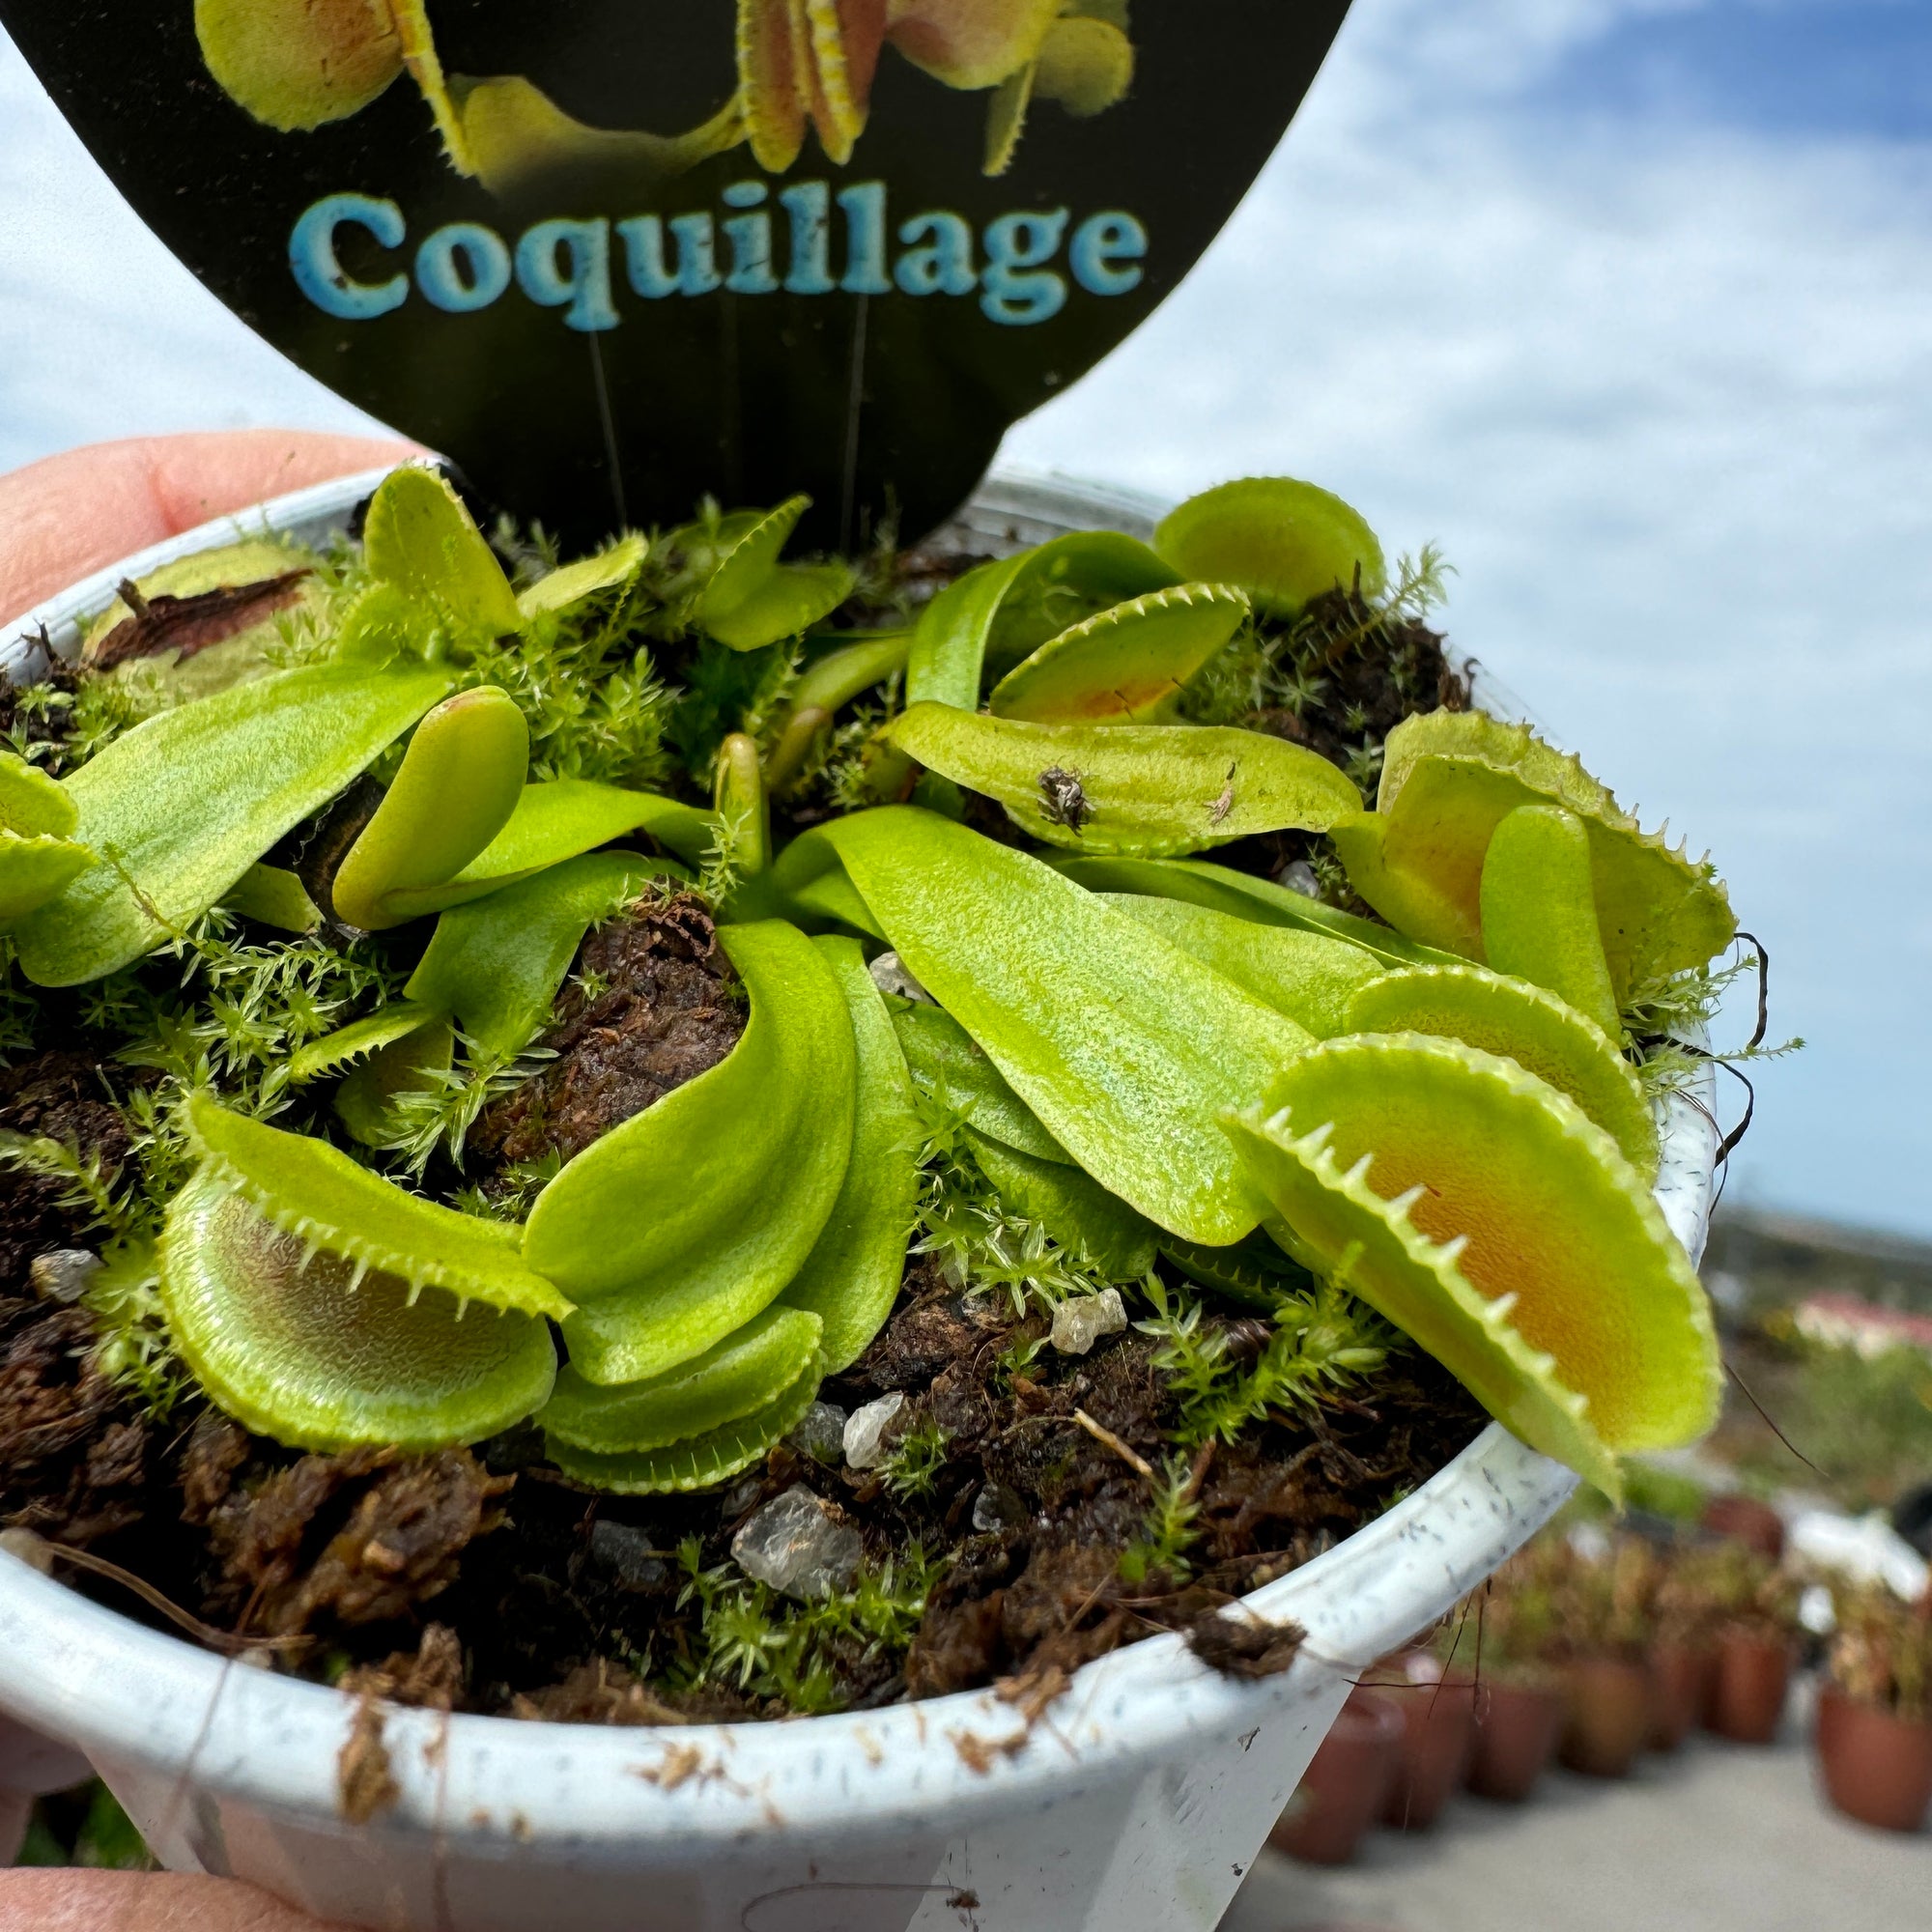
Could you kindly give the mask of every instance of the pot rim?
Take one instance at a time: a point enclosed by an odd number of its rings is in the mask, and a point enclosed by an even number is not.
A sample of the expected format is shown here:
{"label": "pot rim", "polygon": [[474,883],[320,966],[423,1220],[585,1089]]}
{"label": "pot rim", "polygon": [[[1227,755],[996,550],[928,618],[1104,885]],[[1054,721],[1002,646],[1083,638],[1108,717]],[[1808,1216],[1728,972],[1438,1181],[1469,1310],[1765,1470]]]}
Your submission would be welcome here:
{"label": "pot rim", "polygon": [[[592,1844],[664,1833],[720,1846],[753,1833],[818,1829],[861,1811],[873,1821],[952,1819],[1012,1809],[1020,1792],[1048,1804],[1130,1762],[1185,1756],[1191,1736],[1238,1736],[1325,1678],[1335,1689],[1440,1615],[1550,1518],[1578,1479],[1492,1423],[1429,1482],[1334,1548],[1246,1597],[1229,1612],[1303,1625],[1309,1638],[1289,1672],[1255,1684],[1219,1677],[1170,1632],[1088,1663],[1035,1727],[987,1690],[866,1712],[776,1721],[627,1729],[382,1708],[383,1739],[400,1794],[379,1828],[497,1842],[507,1853],[533,1837]],[[135,1623],[0,1552],[0,1709],[102,1761],[174,1768],[181,1795],[192,1786],[306,1819],[340,1817],[339,1759],[355,1707],[340,1690],[221,1659],[179,1637]],[[75,645],[81,620],[107,607],[123,579],[245,535],[336,529],[393,464],[289,494],[193,529],[92,574],[6,627],[0,668],[29,678],[44,670],[43,638],[57,654]],[[1033,529],[1149,526],[1151,505],[1114,491],[1088,493],[1058,478],[991,477],[953,529],[993,542],[1034,541]],[[1709,1069],[1698,1088],[1666,1103],[1657,1198],[1669,1226],[1694,1259],[1701,1251],[1711,1208],[1717,1142]]]}

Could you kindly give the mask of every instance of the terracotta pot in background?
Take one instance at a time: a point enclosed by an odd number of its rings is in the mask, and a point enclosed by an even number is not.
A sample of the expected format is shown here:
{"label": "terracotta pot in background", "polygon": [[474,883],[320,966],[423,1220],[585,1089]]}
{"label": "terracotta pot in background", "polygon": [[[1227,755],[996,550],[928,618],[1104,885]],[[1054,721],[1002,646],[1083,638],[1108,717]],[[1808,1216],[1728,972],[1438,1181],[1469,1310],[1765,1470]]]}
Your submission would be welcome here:
{"label": "terracotta pot in background", "polygon": [[1466,1774],[1475,1743],[1475,1685],[1472,1678],[1458,1673],[1444,1676],[1435,1657],[1422,1653],[1399,1661],[1397,1668],[1406,1681],[1403,1688],[1386,1692],[1396,1701],[1405,1726],[1398,1767],[1383,1806],[1383,1821],[1402,1830],[1431,1829]]}
{"label": "terracotta pot in background", "polygon": [[1716,1649],[1708,1644],[1659,1644],[1652,1649],[1649,1660],[1653,1685],[1652,1723],[1648,1743],[1650,1749],[1666,1752],[1677,1750],[1686,1736],[1703,1721],[1714,1695],[1717,1666]]}
{"label": "terracotta pot in background", "polygon": [[1485,1678],[1475,1699],[1476,1740],[1467,1778],[1468,1788],[1479,1797],[1519,1803],[1526,1799],[1553,1756],[1564,1726],[1567,1701],[1559,1684],[1505,1683]]}
{"label": "terracotta pot in background", "polygon": [[1894,1714],[1851,1700],[1836,1686],[1827,1685],[1820,1693],[1813,1746],[1822,1783],[1829,1801],[1837,1810],[1862,1823],[1893,1832],[1919,1832],[1932,1805],[1932,1722],[1908,1720]]}
{"label": "terracotta pot in background", "polygon": [[1769,1503],[1742,1494],[1728,1494],[1712,1497],[1700,1516],[1701,1526],[1712,1532],[1743,1543],[1776,1563],[1781,1559],[1785,1545],[1785,1524],[1779,1513]]}
{"label": "terracotta pot in background", "polygon": [[1735,1631],[1720,1635],[1706,1725],[1712,1733],[1737,1743],[1763,1745],[1773,1742],[1777,1734],[1788,1692],[1793,1663],[1793,1645],[1789,1639]]}
{"label": "terracotta pot in background", "polygon": [[1578,1660],[1567,1668],[1568,1710],[1559,1751],[1563,1764],[1588,1776],[1613,1778],[1626,1776],[1644,1747],[1654,1719],[1651,1671],[1646,1663],[1606,1657]]}
{"label": "terracotta pot in background", "polygon": [[1310,1862],[1333,1866],[1347,1862],[1381,1810],[1400,1763],[1404,1727],[1402,1714],[1391,1698],[1370,1690],[1353,1690],[1269,1836],[1274,1848]]}

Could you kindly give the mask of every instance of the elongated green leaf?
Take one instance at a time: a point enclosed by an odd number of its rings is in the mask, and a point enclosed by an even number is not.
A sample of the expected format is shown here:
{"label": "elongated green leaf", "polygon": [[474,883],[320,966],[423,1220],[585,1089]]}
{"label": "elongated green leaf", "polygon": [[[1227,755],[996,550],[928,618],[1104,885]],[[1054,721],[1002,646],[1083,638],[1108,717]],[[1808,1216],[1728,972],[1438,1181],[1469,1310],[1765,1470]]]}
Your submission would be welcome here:
{"label": "elongated green leaf", "polygon": [[405,991],[409,1001],[454,1017],[466,1035],[488,1051],[517,1051],[547,1017],[588,927],[644,893],[654,880],[689,879],[683,868],[668,861],[645,859],[633,854],[597,852],[581,855],[511,885],[479,901],[444,912]]}
{"label": "elongated green leaf", "polygon": [[815,927],[815,922],[831,921],[883,941],[885,936],[842,868],[836,865],[784,896],[784,910],[807,925]]}
{"label": "elongated green leaf", "polygon": [[80,875],[19,924],[15,939],[24,972],[38,985],[68,985],[99,978],[135,959],[212,906],[288,831],[327,803],[449,690],[447,674],[419,665],[376,670],[361,666],[323,665],[277,673],[161,714],[125,733],[64,782],[78,811],[77,836],[106,862]]}
{"label": "elongated green leaf", "polygon": [[293,1056],[289,1064],[290,1078],[298,1085],[341,1070],[443,1016],[436,1008],[412,1001],[396,1001],[308,1044]]}
{"label": "elongated green leaf", "polygon": [[923,1091],[957,1108],[978,1131],[1040,1160],[1069,1164],[1071,1159],[1009,1085],[983,1050],[951,1014],[934,1006],[913,1002],[892,1014],[898,1039],[913,1077]]}
{"label": "elongated green leaf", "polygon": [[326,1141],[275,1129],[195,1094],[187,1104],[187,1122],[194,1143],[211,1169],[285,1234],[354,1265],[396,1275],[413,1288],[432,1286],[506,1310],[563,1319],[572,1307],[552,1282],[520,1260],[521,1230],[464,1214],[409,1193],[359,1165]]}
{"label": "elongated green leaf", "polygon": [[248,869],[220,902],[231,911],[280,930],[303,934],[316,930],[324,918],[299,878],[293,870],[259,863]]}
{"label": "elongated green leaf", "polygon": [[515,1314],[462,1308],[450,1295],[434,1288],[418,1293],[398,1276],[359,1270],[330,1253],[304,1255],[302,1241],[278,1230],[210,1167],[189,1181],[170,1206],[161,1250],[160,1296],[172,1342],[207,1394],[246,1428],[292,1447],[327,1452],[366,1445],[424,1451],[480,1440],[512,1426],[544,1406],[556,1372],[555,1349],[545,1321]]}
{"label": "elongated green leaf", "polygon": [[1194,583],[1158,591],[1111,607],[1046,642],[1003,677],[990,696],[992,715],[1044,723],[1157,724],[1173,717],[1185,683],[1228,645],[1249,614],[1248,598],[1228,586]]}
{"label": "elongated green leaf", "polygon": [[601,1455],[629,1455],[660,1449],[714,1432],[774,1404],[814,1367],[822,1326],[816,1314],[774,1306],[696,1358],[657,1378],[610,1387],[598,1386],[566,1366],[540,1419],[552,1441]]}
{"label": "elongated green leaf", "polygon": [[999,801],[1018,825],[1046,842],[1096,853],[1161,854],[1199,850],[1258,832],[1293,827],[1320,831],[1360,809],[1351,781],[1319,754],[1264,734],[1236,728],[1179,725],[1041,725],[921,702],[913,705],[886,727],[887,740],[923,765]]}
{"label": "elongated green leaf", "polygon": [[769,803],[756,741],[746,732],[727,733],[720,746],[714,780],[714,810],[718,840],[727,840],[732,870],[742,878],[755,878],[767,869],[772,852]]}
{"label": "elongated green leaf", "polygon": [[1387,926],[1337,909],[1268,880],[1206,862],[1169,859],[1094,858],[1053,853],[1045,862],[1095,893],[1129,893],[1179,900],[1264,923],[1294,928],[1347,940],[1391,964],[1457,964],[1459,956],[1421,945]]}
{"label": "elongated green leaf", "polygon": [[1237,584],[1249,590],[1264,609],[1291,616],[1322,592],[1354,589],[1372,604],[1385,589],[1385,566],[1379,543],[1362,517],[1338,497],[1308,483],[1280,476],[1230,481],[1192,497],[1172,511],[1157,527],[1153,546],[1164,558],[1188,576]]}
{"label": "elongated green leaf", "polygon": [[906,695],[909,702],[935,701],[970,711],[979,707],[988,639],[1003,601],[1026,561],[1025,554],[980,565],[942,590],[924,607],[915,630],[907,667]]}
{"label": "elongated green leaf", "polygon": [[1350,1007],[1355,993],[1385,971],[1383,961],[1350,941],[1282,925],[1271,925],[1178,899],[1130,895],[1107,895],[1108,904],[1142,922],[1321,1038],[1350,1030]]}
{"label": "elongated green leaf", "polygon": [[805,1264],[838,1199],[852,1143],[856,1052],[845,999],[822,954],[796,927],[773,921],[720,928],[719,939],[743,980],[752,1005],[748,1028],[725,1060],[618,1126],[570,1161],[537,1199],[525,1236],[525,1261],[585,1305],[565,1328],[574,1365],[590,1380],[609,1384],[653,1377],[695,1357],[770,1304]]}
{"label": "elongated green leaf", "polygon": [[808,1372],[768,1406],[708,1434],[672,1444],[667,1448],[631,1455],[600,1455],[552,1439],[547,1445],[552,1460],[567,1476],[599,1492],[619,1494],[688,1492],[705,1489],[728,1479],[760,1461],[799,1423],[818,1393],[818,1377]]}
{"label": "elongated green leaf", "polygon": [[1040,862],[914,807],[856,813],[806,835],[788,852],[796,875],[836,852],[908,967],[977,1041],[1052,1136],[1095,1179],[1170,1232],[1211,1244],[1235,1241],[1255,1226],[1259,1213],[1217,1122],[1220,1109],[1256,1099],[1309,1043],[1307,1033],[1134,920],[1127,919]]}
{"label": "elongated green leaf", "polygon": [[412,466],[393,470],[374,493],[364,524],[364,560],[378,578],[435,609],[459,639],[478,641],[520,631],[526,621],[506,576],[470,516],[446,482],[427,469]]}
{"label": "elongated green leaf", "polygon": [[528,763],[528,731],[521,710],[499,687],[484,686],[457,693],[431,711],[413,733],[396,777],[336,872],[330,889],[337,917],[364,930],[381,930],[410,919],[424,890],[442,886],[478,856],[504,828],[521,799]]}
{"label": "elongated green leaf", "polygon": [[1550,992],[1470,964],[1397,971],[1363,987],[1352,999],[1346,1031],[1362,1034],[1418,1033],[1453,1038],[1519,1065],[1569,1097],[1617,1143],[1626,1157],[1647,1181],[1655,1177],[1658,1160],[1657,1131],[1650,1104],[1634,1072],[1593,1024]]}
{"label": "elongated green leaf", "polygon": [[1644,1185],[1609,1138],[1562,1095],[1514,1064],[1449,1040],[1410,1035],[1356,1037],[1325,1043],[1289,1067],[1276,1089],[1282,1115],[1231,1117],[1230,1128],[1305,1263],[1359,1294],[1452,1370],[1489,1409],[1527,1440],[1614,1493],[1617,1455],[1694,1440],[1715,1417],[1721,1378],[1709,1307],[1694,1271]]}
{"label": "elongated green leaf", "polygon": [[599,597],[625,592],[636,580],[649,553],[648,540],[639,533],[630,532],[603,550],[548,573],[516,595],[519,610],[526,619],[550,612],[561,612]]}
{"label": "elongated green leaf", "polygon": [[882,1327],[898,1294],[921,1185],[916,1157],[918,1126],[906,1064],[894,1025],[856,941],[832,936],[814,941],[833,972],[846,1000],[856,1045],[856,1097],[852,1151],[839,1192],[816,1244],[781,1299],[785,1305],[816,1315],[822,1324],[821,1372],[835,1375],[856,1361]]}
{"label": "elongated green leaf", "polygon": [[1487,962],[1496,971],[1545,987],[1596,1025],[1613,1042],[1621,1037],[1621,1025],[1594,900],[1589,837],[1581,819],[1554,806],[1521,806],[1506,814],[1494,829],[1483,863],[1480,891],[1481,925]]}
{"label": "elongated green leaf", "polygon": [[1136,1280],[1154,1264],[1156,1229],[1125,1203],[1110,1193],[1078,1167],[1035,1157],[969,1127],[964,1131],[975,1161],[1009,1209],[1042,1226],[1055,1242],[1115,1280]]}

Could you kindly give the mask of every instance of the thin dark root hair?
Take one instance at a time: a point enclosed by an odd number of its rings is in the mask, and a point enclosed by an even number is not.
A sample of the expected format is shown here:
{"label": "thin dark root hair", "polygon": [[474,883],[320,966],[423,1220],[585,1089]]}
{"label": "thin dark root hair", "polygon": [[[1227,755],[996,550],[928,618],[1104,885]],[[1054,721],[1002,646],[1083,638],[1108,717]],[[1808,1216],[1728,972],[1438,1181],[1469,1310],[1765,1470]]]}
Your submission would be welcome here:
{"label": "thin dark root hair", "polygon": [[1759,1416],[1771,1430],[1780,1444],[1806,1468],[1823,1480],[1829,1481],[1825,1471],[1794,1444],[1758,1400],[1731,1362],[1726,1358],[1723,1364],[1726,1373]]}

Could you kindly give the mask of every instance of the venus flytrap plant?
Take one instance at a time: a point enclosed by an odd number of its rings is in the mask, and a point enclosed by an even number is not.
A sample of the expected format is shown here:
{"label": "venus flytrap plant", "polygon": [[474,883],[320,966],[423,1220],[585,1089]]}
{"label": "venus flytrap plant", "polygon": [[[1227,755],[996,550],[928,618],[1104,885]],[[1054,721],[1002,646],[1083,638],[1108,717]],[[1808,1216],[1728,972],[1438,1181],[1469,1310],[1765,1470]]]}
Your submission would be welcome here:
{"label": "venus flytrap plant", "polygon": [[[912,631],[809,633],[855,589],[846,566],[781,561],[805,503],[724,514],[513,583],[447,485],[409,468],[377,492],[360,562],[320,559],[296,639],[300,659],[117,731],[67,779],[0,763],[0,920],[36,983],[83,985],[89,1023],[121,1060],[159,1076],[130,1098],[131,1172],[92,1175],[125,1226],[121,1248],[201,1387],[249,1427],[301,1448],[472,1442],[536,1413],[557,1470],[614,1494],[709,1489],[759,1462],[870,1345],[897,1303],[909,1252],[1023,1319],[1111,1283],[1143,1285],[1184,1443],[1231,1441],[1376,1373],[1393,1341],[1368,1304],[1442,1360],[1519,1433],[1614,1489],[1618,1455],[1693,1435],[1708,1415],[1713,1351],[1694,1279],[1645,1193],[1657,1141],[1615,1010],[1703,963],[1730,917],[1714,879],[1640,835],[1593,779],[1515,728],[1444,713],[1392,732],[1373,814],[1337,763],[1251,723],[1179,724],[1204,687],[1327,623],[1392,623],[1374,535],[1324,492],[1263,478],[1183,505],[1150,546],[1087,532],[973,570],[926,604]],[[566,1055],[577,1014],[611,994],[606,923],[648,928],[666,886],[695,885],[750,1008],[742,1036],[589,1140],[496,1166],[481,1111]],[[1186,853],[1278,830],[1330,831],[1385,925]],[[719,1617],[741,1621],[748,1680],[828,1696],[821,1654],[750,1599],[705,1584]],[[389,786],[332,870],[288,836],[373,768]],[[10,838],[88,848],[42,905],[8,901]],[[1142,1575],[1181,1576],[1194,1503],[1171,1476]],[[845,710],[902,677],[908,703],[860,754]],[[996,800],[1041,852],[968,830],[963,786]],[[938,1004],[882,996],[866,959],[888,944]],[[1260,1354],[1233,1350],[1208,1296],[1273,1319]],[[1009,111],[1053,76],[1053,37],[1006,75]],[[910,1510],[948,1451],[935,1437],[894,1467]],[[1031,1330],[1006,1345],[1012,1373],[1040,1373]],[[835,787],[818,776],[829,736],[852,769]],[[846,810],[864,785],[921,803]],[[1336,758],[1378,753],[1364,718]],[[479,95],[450,89],[460,128]]]}

